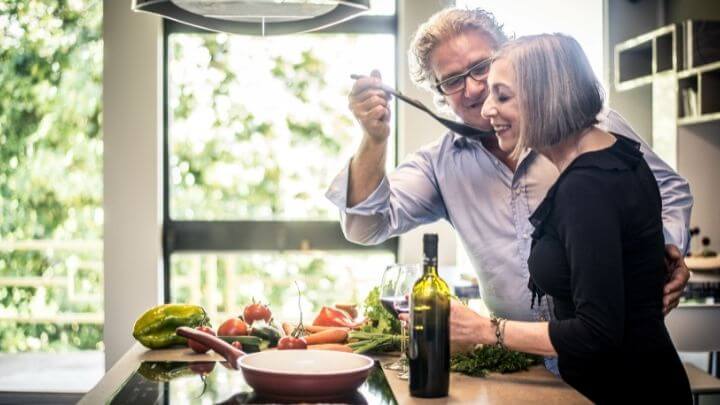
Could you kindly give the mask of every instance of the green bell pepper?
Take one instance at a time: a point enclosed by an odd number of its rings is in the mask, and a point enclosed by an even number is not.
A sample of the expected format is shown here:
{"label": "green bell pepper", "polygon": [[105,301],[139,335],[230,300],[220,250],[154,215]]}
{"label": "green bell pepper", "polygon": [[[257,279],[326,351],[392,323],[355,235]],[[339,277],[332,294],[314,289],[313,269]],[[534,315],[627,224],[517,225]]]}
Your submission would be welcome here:
{"label": "green bell pepper", "polygon": [[209,325],[209,320],[205,311],[202,307],[196,305],[184,304],[164,304],[150,309],[140,316],[136,322],[133,329],[133,336],[142,344],[151,349],[158,349],[176,345],[185,345],[188,340],[175,334],[175,329],[180,326],[196,327],[202,325]]}

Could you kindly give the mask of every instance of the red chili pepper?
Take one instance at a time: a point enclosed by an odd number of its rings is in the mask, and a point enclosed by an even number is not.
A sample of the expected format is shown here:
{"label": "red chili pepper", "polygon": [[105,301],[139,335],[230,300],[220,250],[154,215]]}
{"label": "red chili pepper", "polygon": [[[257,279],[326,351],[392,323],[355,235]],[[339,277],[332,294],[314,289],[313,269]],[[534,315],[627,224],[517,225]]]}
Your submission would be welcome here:
{"label": "red chili pepper", "polygon": [[357,326],[345,311],[325,306],[320,311],[318,315],[314,320],[313,325],[320,326],[336,326],[353,328]]}

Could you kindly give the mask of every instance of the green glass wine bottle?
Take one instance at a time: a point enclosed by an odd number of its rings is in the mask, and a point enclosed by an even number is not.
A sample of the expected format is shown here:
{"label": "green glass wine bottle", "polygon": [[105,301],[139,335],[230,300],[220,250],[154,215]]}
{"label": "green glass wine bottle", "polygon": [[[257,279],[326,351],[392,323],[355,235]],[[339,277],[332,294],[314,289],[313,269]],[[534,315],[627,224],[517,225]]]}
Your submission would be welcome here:
{"label": "green glass wine bottle", "polygon": [[447,396],[449,387],[450,359],[449,325],[450,307],[450,291],[448,285],[439,277],[437,269],[437,258],[438,238],[437,234],[425,234],[423,238],[423,250],[424,256],[423,275],[413,286],[411,297],[410,320],[410,337],[409,358],[410,374],[409,378],[410,392],[412,396],[428,398]]}

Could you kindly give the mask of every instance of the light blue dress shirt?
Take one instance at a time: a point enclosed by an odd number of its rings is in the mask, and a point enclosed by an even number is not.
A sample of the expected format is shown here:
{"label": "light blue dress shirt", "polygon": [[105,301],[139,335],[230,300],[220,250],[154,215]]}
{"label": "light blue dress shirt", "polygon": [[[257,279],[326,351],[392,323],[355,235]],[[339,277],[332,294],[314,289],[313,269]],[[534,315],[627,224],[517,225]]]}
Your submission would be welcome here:
{"label": "light blue dress shirt", "polygon": [[[361,244],[377,244],[421,225],[444,219],[454,227],[477,273],[482,298],[488,309],[498,316],[518,320],[549,320],[552,313],[547,299],[531,310],[531,294],[527,286],[529,275],[527,261],[530,251],[533,228],[528,219],[558,177],[557,169],[549,160],[534,152],[527,152],[522,156],[514,173],[475,140],[471,140],[449,132],[435,142],[414,153],[384,179],[366,200],[351,208],[347,208],[348,177],[349,163],[333,181],[325,195],[340,209],[343,232],[348,240]],[[637,135],[623,118],[613,110],[605,109],[598,116],[599,128],[641,142],[641,150],[658,183],[663,202],[664,240],[684,251],[688,243],[688,226],[693,202],[688,183],[659,158]]]}

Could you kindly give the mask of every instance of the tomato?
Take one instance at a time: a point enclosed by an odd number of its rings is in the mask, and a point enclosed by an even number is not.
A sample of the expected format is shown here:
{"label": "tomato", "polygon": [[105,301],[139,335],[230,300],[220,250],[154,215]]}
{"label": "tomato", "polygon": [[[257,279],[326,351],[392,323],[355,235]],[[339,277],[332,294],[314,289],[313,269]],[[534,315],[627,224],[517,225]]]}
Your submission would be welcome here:
{"label": "tomato", "polygon": [[[210,348],[194,340],[188,339],[188,346],[196,353],[205,353],[210,350]],[[215,332],[209,327],[205,326],[197,326],[196,330],[215,336]]]}
{"label": "tomato", "polygon": [[230,318],[223,323],[218,329],[217,336],[242,336],[248,334],[248,327],[246,323],[241,319],[237,318]]}
{"label": "tomato", "polygon": [[264,320],[265,322],[269,322],[272,315],[270,309],[265,305],[259,303],[253,302],[253,303],[245,307],[243,313],[243,317],[246,322],[251,325],[254,321]]}
{"label": "tomato", "polygon": [[285,336],[279,340],[277,348],[280,350],[306,349],[307,349],[307,344],[304,339],[300,338],[296,338],[288,336]]}

